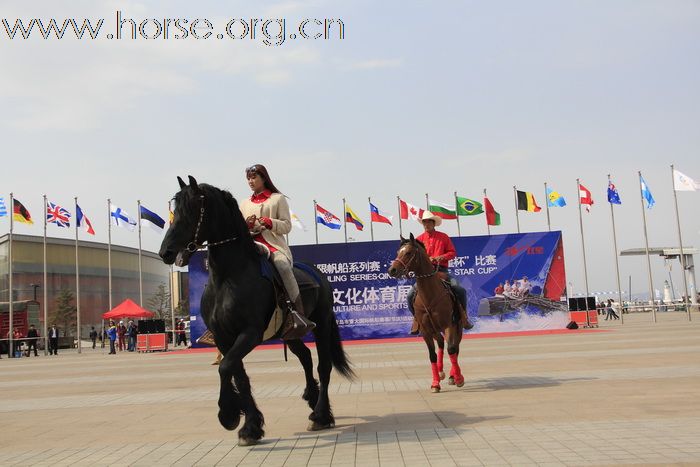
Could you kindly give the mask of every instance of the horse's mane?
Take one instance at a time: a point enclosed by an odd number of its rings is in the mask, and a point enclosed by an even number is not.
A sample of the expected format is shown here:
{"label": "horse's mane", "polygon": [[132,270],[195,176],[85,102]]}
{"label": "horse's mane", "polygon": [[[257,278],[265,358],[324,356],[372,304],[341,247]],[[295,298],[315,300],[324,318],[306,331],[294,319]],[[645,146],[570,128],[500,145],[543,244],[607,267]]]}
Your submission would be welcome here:
{"label": "horse's mane", "polygon": [[[197,185],[202,192],[208,202],[204,209],[212,208],[217,209],[216,217],[223,216],[230,219],[235,230],[234,235],[236,235],[244,249],[249,252],[256,252],[252,236],[249,233],[247,225],[240,211],[237,201],[230,192],[205,183]],[[216,203],[211,202],[216,200]]]}

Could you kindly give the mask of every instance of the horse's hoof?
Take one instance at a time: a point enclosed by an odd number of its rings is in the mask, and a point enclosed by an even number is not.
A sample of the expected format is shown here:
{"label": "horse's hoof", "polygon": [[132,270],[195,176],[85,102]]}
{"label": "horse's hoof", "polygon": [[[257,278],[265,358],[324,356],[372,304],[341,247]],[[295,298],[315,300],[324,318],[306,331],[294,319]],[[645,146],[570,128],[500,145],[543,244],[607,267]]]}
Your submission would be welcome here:
{"label": "horse's hoof", "polygon": [[308,424],[307,429],[307,431],[319,431],[334,428],[336,423],[332,423],[334,422],[324,424],[313,421],[312,421]]}
{"label": "horse's hoof", "polygon": [[232,419],[227,419],[227,416],[223,414],[220,409],[218,416],[220,423],[226,430],[231,431],[236,429],[240,422],[240,414],[238,413]]}
{"label": "horse's hoof", "polygon": [[460,381],[456,382],[456,386],[459,387],[463,387],[464,385],[464,381],[463,377]]}
{"label": "horse's hoof", "polygon": [[239,440],[238,445],[241,446],[250,446],[258,444],[260,440],[252,438],[243,437],[239,437]]}
{"label": "horse's hoof", "polygon": [[431,386],[431,392],[434,393],[439,393],[441,389],[442,388],[438,385],[436,386]]}
{"label": "horse's hoof", "polygon": [[455,385],[455,380],[453,376],[450,376],[448,380],[448,384],[451,385]]}
{"label": "horse's hoof", "polygon": [[439,374],[439,378],[440,380],[444,380],[445,376],[445,375],[444,371],[440,371]]}

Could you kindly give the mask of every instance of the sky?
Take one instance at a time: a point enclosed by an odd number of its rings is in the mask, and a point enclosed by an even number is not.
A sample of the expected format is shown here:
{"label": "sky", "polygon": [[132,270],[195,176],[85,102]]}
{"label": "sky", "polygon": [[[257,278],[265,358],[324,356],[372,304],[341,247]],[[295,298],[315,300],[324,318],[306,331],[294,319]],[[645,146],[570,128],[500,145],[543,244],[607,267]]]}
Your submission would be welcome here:
{"label": "sky", "polygon": [[[262,162],[309,231],[293,230],[290,244],[314,243],[313,200],[340,217],[343,197],[368,226],[361,233],[348,225],[350,241],[370,241],[367,199],[397,217],[397,195],[418,206],[429,198],[450,203],[454,193],[479,200],[485,188],[503,223],[491,233],[516,232],[513,187],[532,192],[544,209],[544,182],[564,196],[569,206],[551,209],[552,229],[563,231],[567,278],[574,293],[585,290],[575,179],[591,190],[595,204],[583,217],[590,291],[616,290],[610,209],[604,195],[610,173],[624,203],[614,209],[619,249],[644,247],[638,174],[641,170],[657,202],[647,213],[649,246],[678,246],[670,165],[700,181],[700,3],[693,1],[463,1],[459,2],[290,0],[285,2],[76,0],[71,2],[2,0],[0,16],[12,27],[16,20],[105,20],[99,39],[75,39],[70,31],[61,39],[43,39],[35,30],[29,39],[9,39],[4,24],[0,24],[0,140],[2,144],[0,195],[7,201],[10,191],[41,221],[42,197],[72,210],[74,196],[97,230],[96,241],[107,241],[107,199],[135,216],[137,202],[167,218],[167,203],[177,190],[176,176],[194,175],[196,179],[231,191],[237,197],[249,196],[243,168]],[[116,11],[138,23],[146,19],[208,19],[219,34],[229,20],[259,18],[256,38],[230,39],[107,39],[116,29]],[[265,19],[285,19],[286,38],[306,19],[341,19],[345,28],[343,40],[336,33],[327,40],[286,39],[281,45],[265,45],[259,28]],[[700,246],[699,192],[679,192],[678,201],[684,245]],[[624,291],[630,277],[634,294],[648,292],[646,261],[642,256],[619,258]],[[678,262],[669,269],[659,257],[651,258],[656,289],[671,277],[678,295],[683,287]],[[522,232],[547,230],[545,210],[519,214]],[[485,217],[462,218],[461,235],[486,235]],[[112,229],[112,243],[137,247],[137,235],[122,229]],[[396,225],[375,225],[375,240],[394,240],[400,236]],[[318,226],[320,243],[343,242],[343,233]],[[163,236],[144,229],[143,249],[157,251]],[[30,227],[15,223],[15,233],[43,235],[40,222]],[[75,232],[49,225],[49,236],[73,238]],[[456,236],[456,222],[445,222],[443,231]],[[420,225],[408,222],[403,232],[421,233]],[[0,234],[9,231],[8,217],[0,218]],[[144,32],[155,34],[155,21],[149,21]],[[243,35],[240,20],[231,32]]]}

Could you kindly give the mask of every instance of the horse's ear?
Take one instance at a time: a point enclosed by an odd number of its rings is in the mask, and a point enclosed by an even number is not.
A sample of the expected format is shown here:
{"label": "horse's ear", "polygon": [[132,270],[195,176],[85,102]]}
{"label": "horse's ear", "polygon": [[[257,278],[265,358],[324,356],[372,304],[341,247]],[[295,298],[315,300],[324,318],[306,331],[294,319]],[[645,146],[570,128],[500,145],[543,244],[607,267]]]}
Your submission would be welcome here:
{"label": "horse's ear", "polygon": [[406,240],[401,234],[400,236],[400,240],[402,244],[406,242]]}
{"label": "horse's ear", "polygon": [[194,190],[198,190],[198,186],[197,182],[193,176],[189,175],[189,179],[190,185]]}
{"label": "horse's ear", "polygon": [[186,187],[186,183],[184,182],[180,176],[177,177],[177,178],[180,188],[181,189],[182,189]]}
{"label": "horse's ear", "polygon": [[415,242],[415,238],[413,234],[414,233],[410,233],[410,238],[409,238],[411,242]]}

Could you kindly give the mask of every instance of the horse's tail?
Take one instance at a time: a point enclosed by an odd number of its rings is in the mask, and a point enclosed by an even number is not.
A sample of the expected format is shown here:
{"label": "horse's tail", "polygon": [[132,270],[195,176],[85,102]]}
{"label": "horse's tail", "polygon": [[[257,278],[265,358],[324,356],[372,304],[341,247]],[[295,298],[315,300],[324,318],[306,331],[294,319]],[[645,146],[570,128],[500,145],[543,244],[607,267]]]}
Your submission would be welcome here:
{"label": "horse's tail", "polygon": [[331,307],[330,320],[330,354],[333,367],[341,374],[348,379],[352,380],[356,378],[356,375],[352,369],[342,344],[338,326],[333,312]]}

